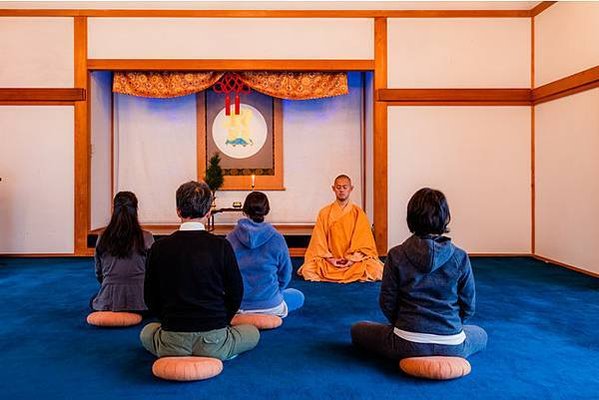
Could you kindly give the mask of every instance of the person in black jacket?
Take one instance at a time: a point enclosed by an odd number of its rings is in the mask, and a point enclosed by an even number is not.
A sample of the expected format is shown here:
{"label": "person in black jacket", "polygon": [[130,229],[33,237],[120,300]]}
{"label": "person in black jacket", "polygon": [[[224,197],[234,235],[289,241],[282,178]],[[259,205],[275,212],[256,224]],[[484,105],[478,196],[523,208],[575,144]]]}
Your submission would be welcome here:
{"label": "person in black jacket", "polygon": [[203,182],[190,181],[180,186],[176,193],[177,212],[182,223],[178,231],[165,238],[154,243],[150,250],[147,261],[145,284],[145,302],[149,310],[159,317],[160,323],[151,323],[145,326],[140,335],[141,342],[146,349],[156,356],[204,356],[218,358],[222,360],[230,359],[243,352],[253,349],[259,341],[259,331],[252,325],[230,326],[231,320],[238,310],[243,297],[243,283],[234,252],[228,241],[205,231],[203,221],[209,213],[212,197],[209,187]]}
{"label": "person in black jacket", "polygon": [[466,252],[452,244],[450,238],[445,236],[450,219],[450,214],[445,196],[439,191],[424,187],[414,194],[408,203],[407,218],[408,226],[413,235],[400,245],[390,249],[385,265],[380,295],[380,306],[390,325],[367,322],[359,322],[351,328],[352,342],[359,347],[392,359],[422,356],[457,356],[465,358],[484,349],[487,342],[487,334],[481,327],[464,324],[475,312],[475,288],[473,272]]}

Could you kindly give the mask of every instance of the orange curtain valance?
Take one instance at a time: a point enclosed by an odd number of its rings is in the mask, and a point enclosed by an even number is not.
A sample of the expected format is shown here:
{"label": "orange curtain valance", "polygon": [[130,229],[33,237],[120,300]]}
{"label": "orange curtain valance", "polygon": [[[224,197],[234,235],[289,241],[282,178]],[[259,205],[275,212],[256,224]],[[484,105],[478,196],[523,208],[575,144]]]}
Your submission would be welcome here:
{"label": "orange curtain valance", "polygon": [[[242,81],[255,90],[273,97],[285,99],[300,100],[313,99],[343,95],[349,92],[346,72],[295,72],[263,71],[251,71],[249,72],[237,72]],[[160,98],[167,98],[183,96],[209,89],[225,74],[221,72],[174,72],[170,71],[158,72],[147,71],[145,72],[115,72],[113,80],[113,92],[118,93],[143,97]]]}

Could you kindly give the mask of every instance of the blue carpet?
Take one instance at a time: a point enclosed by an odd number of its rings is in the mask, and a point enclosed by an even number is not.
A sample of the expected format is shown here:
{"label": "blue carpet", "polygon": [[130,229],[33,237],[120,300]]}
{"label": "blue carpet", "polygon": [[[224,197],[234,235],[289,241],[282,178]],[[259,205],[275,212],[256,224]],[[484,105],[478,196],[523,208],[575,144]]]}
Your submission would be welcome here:
{"label": "blue carpet", "polygon": [[473,259],[477,286],[477,314],[472,322],[483,326],[490,336],[487,351],[471,357],[472,374],[462,379],[445,382],[422,381],[402,375],[395,364],[379,359],[363,359],[350,345],[349,328],[353,322],[366,319],[383,321],[377,305],[379,284],[361,284],[341,285],[295,281],[291,284],[306,294],[306,306],[288,318],[280,329],[264,332],[257,349],[226,363],[222,375],[208,381],[189,383],[163,382],[151,375],[152,356],[144,351],[138,341],[139,327],[117,330],[105,330],[86,326],[87,302],[96,288],[91,259],[0,259],[0,397],[4,399],[240,399],[244,398],[385,399],[552,399],[599,399],[599,280],[527,258],[508,259]]}

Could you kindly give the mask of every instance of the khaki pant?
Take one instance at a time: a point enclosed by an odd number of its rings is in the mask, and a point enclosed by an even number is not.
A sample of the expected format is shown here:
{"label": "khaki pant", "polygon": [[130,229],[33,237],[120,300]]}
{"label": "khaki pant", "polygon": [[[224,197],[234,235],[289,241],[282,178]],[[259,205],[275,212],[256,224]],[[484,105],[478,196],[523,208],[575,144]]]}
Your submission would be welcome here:
{"label": "khaki pant", "polygon": [[202,332],[178,332],[164,331],[159,323],[150,323],[141,330],[140,339],[144,348],[158,357],[173,356],[201,356],[217,358],[223,360],[227,360],[239,354],[253,349],[258,343],[260,335],[258,330],[252,325],[241,325]]}

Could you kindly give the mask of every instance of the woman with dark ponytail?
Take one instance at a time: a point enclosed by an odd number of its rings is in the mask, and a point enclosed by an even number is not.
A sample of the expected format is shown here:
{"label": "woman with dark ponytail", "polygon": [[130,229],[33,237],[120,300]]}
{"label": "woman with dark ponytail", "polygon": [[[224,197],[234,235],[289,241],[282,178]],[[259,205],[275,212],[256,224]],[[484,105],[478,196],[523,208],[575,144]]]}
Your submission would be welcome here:
{"label": "woman with dark ponytail", "polygon": [[264,221],[265,216],[269,213],[270,209],[268,198],[263,192],[252,192],[246,198],[242,210],[247,217],[240,220],[235,228],[227,237],[235,252],[244,285],[244,294],[239,313],[255,313],[276,315],[285,318],[289,312],[298,309],[304,305],[304,294],[299,290],[287,288],[292,276],[292,266],[287,245],[282,235],[269,223]]}
{"label": "woman with dark ponytail", "polygon": [[110,223],[98,239],[95,254],[95,265],[96,277],[101,285],[100,292],[91,300],[91,308],[96,311],[147,311],[144,301],[144,283],[146,254],[154,241],[152,234],[141,229],[138,219],[138,200],[133,192],[123,191],[116,194],[113,203],[113,211]]}

